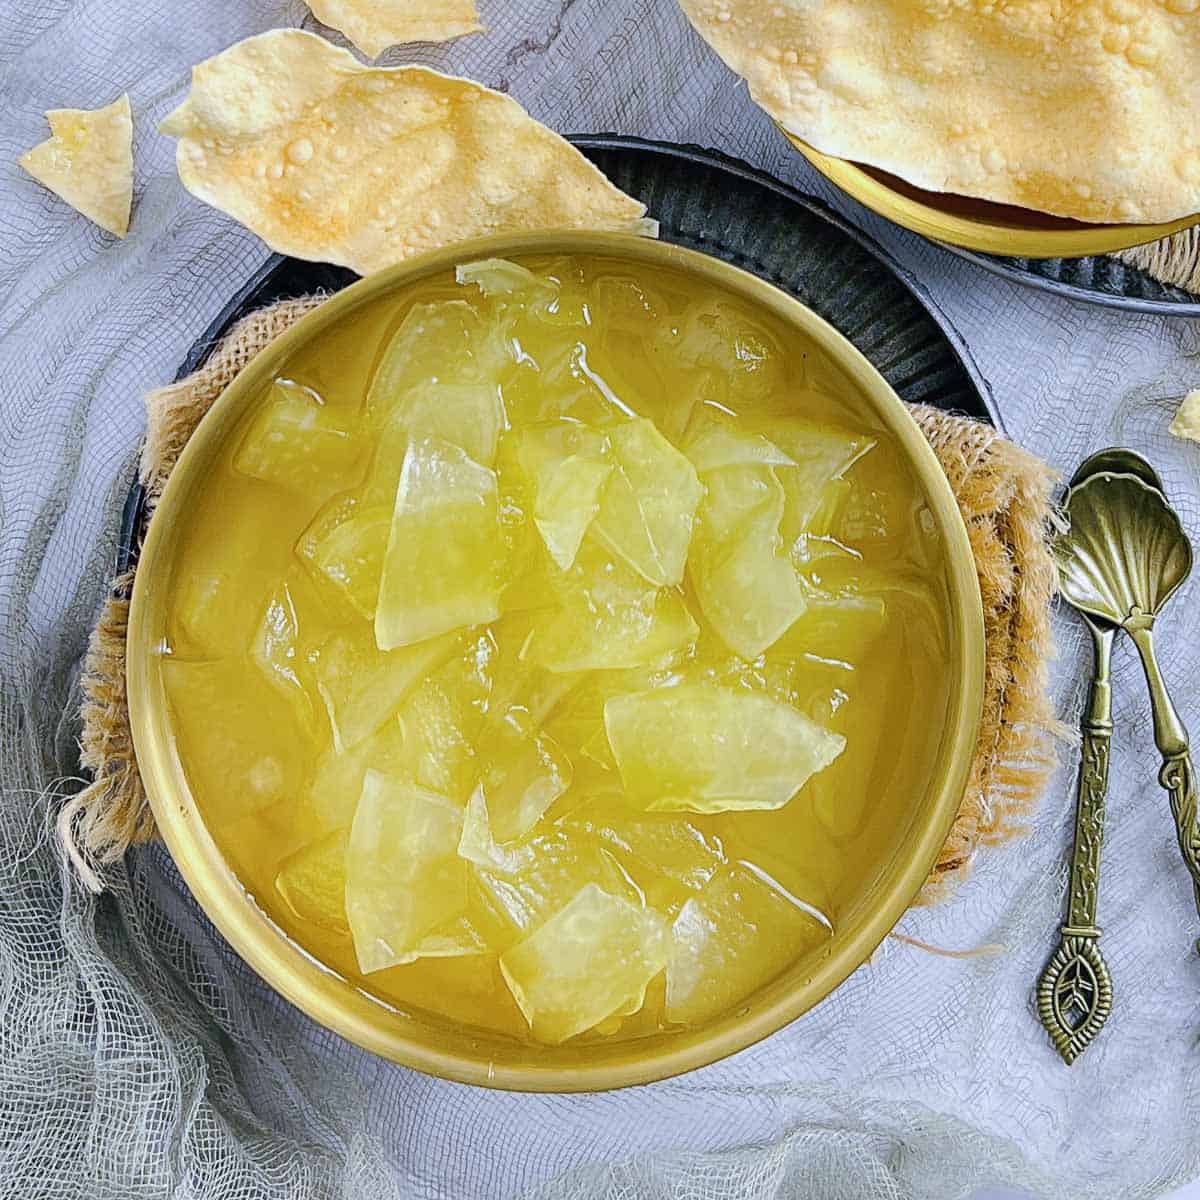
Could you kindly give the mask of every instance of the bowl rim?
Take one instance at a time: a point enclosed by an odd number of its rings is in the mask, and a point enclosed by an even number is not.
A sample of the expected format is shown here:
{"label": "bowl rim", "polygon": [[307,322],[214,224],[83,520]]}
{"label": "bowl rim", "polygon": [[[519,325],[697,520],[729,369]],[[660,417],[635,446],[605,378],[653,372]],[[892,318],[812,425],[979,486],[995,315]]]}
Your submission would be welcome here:
{"label": "bowl rim", "polygon": [[911,195],[898,190],[870,166],[824,153],[776,123],[786,139],[823,176],[856,201],[882,217],[934,241],[997,256],[1030,259],[1072,258],[1108,254],[1156,241],[1200,223],[1200,212],[1162,224],[1101,224],[1070,222],[1058,227],[1037,227],[1033,219],[1067,220],[1010,205],[989,206],[1009,212],[1030,212],[1031,223],[1003,219],[999,213],[994,218],[968,216],[949,211],[936,203],[938,194],[913,186]]}
{"label": "bowl rim", "polygon": [[[205,913],[241,958],[277,992],[325,1028],[382,1057],[442,1078],[480,1086],[535,1092],[597,1091],[662,1080],[722,1059],[774,1033],[822,1000],[867,960],[915,899],[945,841],[967,785],[981,721],[984,679],[984,625],[978,581],[967,532],[946,476],[916,422],[883,377],[845,337],[797,299],[757,276],[700,252],[629,234],[563,231],[497,236],[464,242],[389,268],[347,287],[307,314],[254,358],[216,400],[183,449],[149,523],[133,584],[127,632],[127,691],[135,755],[158,829],[182,877]],[[433,1036],[420,1037],[422,1022],[388,1006],[320,964],[271,921],[242,886],[206,829],[173,750],[155,652],[168,600],[168,587],[158,585],[171,561],[174,510],[205,471],[214,448],[292,352],[357,306],[476,258],[532,254],[595,255],[683,270],[769,310],[810,338],[846,370],[911,462],[944,540],[950,601],[951,685],[946,724],[925,806],[927,814],[876,881],[870,908],[817,966],[764,1004],[677,1035],[648,1055],[641,1040],[613,1044],[600,1061],[567,1065],[495,1062],[433,1044]]]}

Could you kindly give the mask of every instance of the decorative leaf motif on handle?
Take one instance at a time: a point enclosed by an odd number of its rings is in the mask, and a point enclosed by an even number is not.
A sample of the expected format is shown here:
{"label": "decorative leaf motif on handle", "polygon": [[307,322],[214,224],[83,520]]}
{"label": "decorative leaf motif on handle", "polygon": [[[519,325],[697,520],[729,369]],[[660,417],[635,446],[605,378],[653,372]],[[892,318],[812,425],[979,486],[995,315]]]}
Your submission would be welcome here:
{"label": "decorative leaf motif on handle", "polygon": [[1039,982],[1037,993],[1039,1018],[1049,1033],[1056,1048],[1067,1064],[1071,1064],[1093,1040],[1107,1019],[1112,1007],[1112,987],[1108,970],[1093,936],[1066,934],[1051,959]]}
{"label": "decorative leaf motif on handle", "polygon": [[1057,978],[1054,989],[1054,1001],[1056,1013],[1062,1023],[1074,1030],[1081,1025],[1091,1010],[1097,989],[1096,977],[1093,970],[1085,958],[1077,957],[1070,960]]}

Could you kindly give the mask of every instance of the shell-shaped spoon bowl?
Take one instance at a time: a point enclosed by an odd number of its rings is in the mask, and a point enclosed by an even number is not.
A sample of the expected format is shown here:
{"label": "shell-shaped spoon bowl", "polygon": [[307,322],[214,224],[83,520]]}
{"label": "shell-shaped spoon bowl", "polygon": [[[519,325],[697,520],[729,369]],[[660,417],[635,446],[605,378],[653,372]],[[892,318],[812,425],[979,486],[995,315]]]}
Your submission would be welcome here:
{"label": "shell-shaped spoon bowl", "polygon": [[1055,543],[1061,595],[1074,607],[1098,619],[1120,625],[1157,614],[1187,577],[1192,567],[1192,552],[1185,530],[1161,493],[1133,474],[1104,472],[1091,474],[1069,490],[1065,504],[1071,531]]}

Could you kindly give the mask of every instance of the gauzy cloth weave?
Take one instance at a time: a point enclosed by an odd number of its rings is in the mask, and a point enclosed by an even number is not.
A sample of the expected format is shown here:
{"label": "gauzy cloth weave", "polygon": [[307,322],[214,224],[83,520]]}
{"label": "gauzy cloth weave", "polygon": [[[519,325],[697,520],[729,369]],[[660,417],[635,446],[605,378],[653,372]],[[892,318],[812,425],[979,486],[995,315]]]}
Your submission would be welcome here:
{"label": "gauzy cloth weave", "polygon": [[[1115,990],[1114,1012],[1098,1040],[1072,1068],[1063,1067],[1036,1021],[1030,995],[1062,920],[1063,870],[1072,820],[1074,763],[1058,773],[1025,838],[987,849],[950,902],[910,911],[900,931],[943,948],[1002,943],[1007,953],[959,960],[932,957],[895,940],[805,1019],[728,1061],[662,1084],[601,1096],[533,1097],[476,1091],[389,1066],[323,1032],[268,990],[230,951],[197,910],[161,848],[150,842],[103,871],[109,890],[93,896],[59,857],[52,818],[80,787],[77,673],[110,582],[117,527],[145,425],[141,396],[172,378],[191,344],[267,255],[256,238],[183,192],[173,168],[174,144],[154,127],[184,96],[190,66],[251,32],[313,19],[293,0],[2,0],[0,14],[0,651],[0,1196],[107,1200],[127,1197],[460,1200],[527,1197],[729,1200],[958,1200],[983,1183],[1020,1185],[1046,1197],[1148,1198],[1200,1171],[1200,962],[1193,945],[1200,928],[1157,770],[1139,664],[1121,641],[1114,662],[1115,733],[1099,915]],[[1178,400],[1200,380],[1197,324],[1103,310],[1020,288],[888,226],[839,198],[806,168],[667,0],[479,0],[489,33],[440,47],[391,50],[385,62],[422,61],[508,90],[557,130],[621,132],[718,147],[822,197],[883,243],[958,326],[1015,442],[1069,475],[1085,452],[1120,441],[1153,459],[1194,540],[1200,525],[1200,448],[1166,436]],[[108,103],[127,88],[133,101],[136,186],[131,232],[121,243],[100,232],[18,170],[15,157],[46,136],[45,109]],[[1162,618],[1157,635],[1166,674],[1193,734],[1200,730],[1200,590],[1189,580]],[[1074,722],[1086,665],[1075,620],[1061,616],[1051,686],[1058,715]]]}
{"label": "gauzy cloth weave", "polygon": [[[1052,474],[1042,463],[983,424],[927,407],[912,410],[951,482],[975,553],[985,617],[987,677],[980,735],[967,790],[954,826],[922,895],[926,900],[937,897],[968,872],[979,845],[999,842],[1019,832],[1055,763],[1050,737],[1054,723],[1046,693],[1046,664],[1051,650],[1049,612],[1054,570],[1046,539]],[[98,891],[103,883],[97,867],[120,859],[131,844],[147,840],[154,832],[153,818],[135,766],[124,684],[124,646],[133,571],[117,580],[93,632],[83,675],[82,763],[94,780],[63,807],[58,826],[64,844],[88,886]],[[237,374],[259,351],[321,301],[317,297],[279,302],[242,319],[196,373],[147,397],[147,432],[139,473],[152,511],[186,442],[208,409]]]}

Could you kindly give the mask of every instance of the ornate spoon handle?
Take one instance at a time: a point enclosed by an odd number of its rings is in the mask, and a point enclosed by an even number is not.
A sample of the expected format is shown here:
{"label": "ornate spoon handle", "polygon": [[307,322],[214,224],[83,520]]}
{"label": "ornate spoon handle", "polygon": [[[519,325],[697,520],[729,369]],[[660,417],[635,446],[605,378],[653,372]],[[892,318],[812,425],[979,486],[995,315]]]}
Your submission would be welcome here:
{"label": "ornate spoon handle", "polygon": [[1061,941],[1043,972],[1037,987],[1038,1016],[1068,1066],[1085,1050],[1106,1021],[1112,1006],[1111,978],[1097,944],[1101,931],[1096,925],[1098,883],[1108,777],[1109,750],[1112,732],[1109,666],[1114,630],[1089,623],[1095,646],[1096,670],[1082,727],[1082,758],[1078,784],[1074,848],[1071,869],[1068,920],[1061,928]]}
{"label": "ornate spoon handle", "polygon": [[1177,840],[1184,863],[1192,879],[1198,913],[1200,913],[1200,826],[1197,821],[1197,797],[1195,773],[1190,756],[1188,735],[1170,698],[1154,653],[1151,628],[1148,624],[1143,627],[1130,628],[1130,632],[1141,657],[1150,693],[1156,742],[1164,761],[1158,779],[1168,795],[1176,829]]}
{"label": "ornate spoon handle", "polygon": [[1175,823],[1178,842],[1184,862],[1192,878],[1198,912],[1200,912],[1200,827],[1197,822],[1197,795],[1195,773],[1189,752],[1185,750],[1166,756],[1159,775],[1160,782],[1168,794]]}

